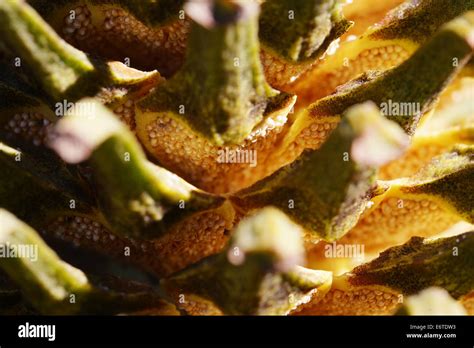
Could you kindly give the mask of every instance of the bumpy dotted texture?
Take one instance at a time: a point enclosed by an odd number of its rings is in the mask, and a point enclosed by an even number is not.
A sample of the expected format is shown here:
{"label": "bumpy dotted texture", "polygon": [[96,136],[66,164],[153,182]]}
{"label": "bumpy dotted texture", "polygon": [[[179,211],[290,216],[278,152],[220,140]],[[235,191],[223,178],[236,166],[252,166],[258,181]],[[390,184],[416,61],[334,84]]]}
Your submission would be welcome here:
{"label": "bumpy dotted texture", "polygon": [[128,57],[132,60],[130,65],[147,70],[159,67],[160,73],[167,75],[177,70],[183,61],[187,37],[191,23],[185,19],[172,22],[165,26],[156,28],[150,28],[122,9],[109,8],[104,11],[102,23],[97,24],[93,22],[92,13],[86,4],[72,9],[76,15],[72,19],[69,13],[65,16],[61,34],[71,44],[89,53],[101,55],[110,59],[123,60]]}
{"label": "bumpy dotted texture", "polygon": [[72,242],[75,246],[88,248],[134,264],[160,277],[166,276],[221,250],[225,245],[229,237],[227,232],[232,226],[233,222],[226,221],[222,215],[212,212],[206,212],[194,215],[177,226],[166,236],[158,240],[144,241],[120,237],[113,234],[98,222],[86,217],[76,216],[61,216],[44,228],[43,233],[48,234],[65,241]]}
{"label": "bumpy dotted texture", "polygon": [[[282,167],[291,163],[298,158],[305,149],[317,149],[324,143],[331,133],[337,126],[339,122],[334,120],[326,120],[324,121],[312,122],[300,132],[284,151],[280,152],[271,152],[265,164],[266,170],[265,176],[269,175]],[[285,135],[289,133],[292,125],[286,125],[284,130],[281,132],[280,141],[281,143]]]}
{"label": "bumpy dotted texture", "polygon": [[326,140],[331,132],[337,127],[338,123],[337,121],[330,121],[326,122],[314,122],[302,130],[303,131],[299,134],[294,143],[294,148],[297,149],[299,148],[304,149],[318,149]]}
{"label": "bumpy dotted texture", "polygon": [[[75,18],[71,18],[68,12],[64,19],[61,34],[70,43],[84,51],[105,56],[111,59],[124,60],[126,51],[133,60],[132,65],[149,70],[159,65],[162,75],[169,75],[177,70],[182,64],[186,48],[186,42],[190,27],[189,19],[178,20],[160,28],[149,28],[122,9],[109,9],[104,11],[104,22],[99,26],[94,25],[91,12],[86,4],[72,9],[75,13]],[[282,89],[293,81],[312,65],[307,63],[298,65],[290,64],[262,49],[261,53],[261,60],[268,83],[276,88]],[[129,51],[127,47],[134,50]]]}
{"label": "bumpy dotted texture", "polygon": [[[44,117],[42,113],[32,111],[28,112],[15,113],[9,121],[4,126],[4,130],[12,137],[16,137],[33,144],[36,146],[46,146],[52,134],[53,126],[54,125],[51,121]],[[132,100],[128,100],[116,107],[113,111],[123,123],[129,127],[133,132],[135,129],[135,119],[134,104]]]}
{"label": "bumpy dotted texture", "polygon": [[306,149],[318,149],[327,139],[331,133],[337,126],[340,122],[333,120],[323,120],[325,121],[312,122],[300,132],[289,146],[285,154],[280,160],[285,161],[279,165],[281,166],[292,162]]}
{"label": "bumpy dotted texture", "polygon": [[[149,28],[122,9],[109,9],[103,12],[105,18],[102,24],[98,27],[92,22],[92,15],[87,5],[86,4],[70,10],[75,11],[75,18],[71,18],[69,14],[65,16],[61,33],[68,42],[87,52],[100,54],[113,59],[122,60],[127,57],[125,53],[127,47],[134,50],[127,52],[133,60],[132,65],[138,62],[138,67],[145,69],[151,69],[159,65],[161,74],[169,75],[177,70],[182,64],[186,48],[186,42],[190,27],[190,20],[178,20],[160,28]],[[287,63],[262,49],[261,54],[261,61],[269,84],[276,88],[282,88],[294,80],[302,73],[309,68],[310,64],[301,64],[297,66]]]}
{"label": "bumpy dotted texture", "polygon": [[440,155],[450,147],[440,143],[434,143],[432,144],[425,144],[409,148],[407,152],[395,160],[388,163],[380,168],[379,175],[380,180],[388,180],[412,176],[418,172],[423,167],[429,163],[434,157]]}
{"label": "bumpy dotted texture", "polygon": [[[267,173],[264,163],[265,159],[273,149],[280,133],[286,121],[286,117],[272,118],[267,119],[264,125],[250,134],[242,144],[237,146],[215,146],[204,138],[199,136],[183,123],[162,113],[157,119],[146,126],[146,131],[154,156],[168,168],[200,188],[215,193],[231,192],[250,185],[263,177]],[[254,168],[249,161],[242,163],[221,163],[221,159],[227,160],[221,154],[226,151],[233,152],[240,151],[241,159],[249,158],[252,152],[257,164]]]}
{"label": "bumpy dotted texture", "polygon": [[66,38],[71,40],[74,39],[80,41],[87,39],[94,39],[91,34],[95,34],[96,30],[92,23],[91,17],[91,13],[87,6],[79,6],[71,10],[74,12],[74,17],[69,14],[64,18],[64,23],[62,31]]}
{"label": "bumpy dotted texture", "polygon": [[131,100],[127,100],[116,107],[112,110],[118,117],[131,131],[135,131],[136,126],[135,119],[135,105],[133,101]]}
{"label": "bumpy dotted texture", "polygon": [[145,242],[141,244],[129,239],[119,237],[113,234],[100,223],[89,218],[80,216],[60,216],[43,228],[41,231],[45,236],[52,236],[56,238],[73,244],[74,246],[96,251],[120,260],[126,261],[138,266],[144,266],[146,270],[152,271],[142,264],[139,258],[144,256],[147,246]]}
{"label": "bumpy dotted texture", "polygon": [[385,248],[405,242],[413,236],[428,237],[440,233],[460,220],[460,218],[453,214],[448,212],[433,201],[423,200],[404,199],[400,197],[391,197],[384,200],[373,210],[361,218],[355,227],[337,242],[343,244],[364,244],[366,252],[371,252],[380,251]]}
{"label": "bumpy dotted texture", "polygon": [[227,221],[219,214],[212,212],[205,212],[200,214],[195,215],[181,223],[167,234],[162,239],[152,242],[150,258],[145,262],[155,269],[159,269],[162,274],[169,275],[212,254],[216,253],[223,249],[227,242],[230,236],[228,232],[235,221]]}
{"label": "bumpy dotted texture", "polygon": [[262,66],[263,66],[267,82],[273,87],[275,88],[284,90],[286,85],[287,85],[295,80],[305,71],[310,68],[311,65],[307,63],[305,64],[299,64],[297,65],[288,63],[264,49],[261,49],[260,54]]}
{"label": "bumpy dotted texture", "polygon": [[289,89],[298,95],[298,103],[301,105],[306,105],[330,94],[334,92],[338,86],[342,85],[355,78],[359,75],[370,70],[384,70],[398,65],[408,58],[409,54],[405,49],[398,45],[388,45],[364,50],[358,54],[355,58],[347,60],[345,64],[329,71],[319,68],[324,66],[324,62],[322,61],[300,77],[295,82]]}
{"label": "bumpy dotted texture", "polygon": [[[270,155],[288,128],[286,119],[268,120],[266,125],[254,133],[241,145],[228,150],[256,151],[258,164],[256,168],[249,167],[249,163],[219,163],[217,157],[222,147],[215,147],[175,119],[164,116],[146,126],[149,142],[162,162],[178,174],[208,191],[219,193],[233,191],[248,186],[277,168],[294,160],[305,148],[318,149],[337,126],[337,121],[313,123],[303,129],[281,157],[275,158]],[[228,232],[236,221],[228,222],[220,213],[204,212],[186,220],[160,240],[140,241],[117,237],[98,222],[86,217],[72,216],[60,217],[45,228],[42,233],[53,234],[58,238],[130,261],[160,276],[168,275],[221,250],[229,240]],[[103,23],[99,27],[93,24],[91,13],[86,5],[74,8],[76,18],[65,17],[62,33],[67,41],[88,52],[101,47],[119,56],[124,47],[133,47],[152,60],[154,66],[161,64],[171,71],[180,65],[180,59],[172,60],[160,56],[164,49],[177,57],[182,57],[190,22],[178,21],[162,28],[150,29],[123,10],[111,9],[105,11]],[[374,210],[362,217],[357,226],[337,243],[364,243],[366,252],[377,251],[389,246],[402,243],[414,235],[425,237],[437,234],[460,220],[432,201],[392,198],[385,200]],[[303,76],[292,88],[301,92],[299,100],[313,101],[331,93],[340,85],[368,70],[390,68],[408,59],[409,53],[396,44],[363,51],[346,65],[330,72],[314,69]],[[334,288],[323,298],[304,306],[298,314],[327,315],[391,315],[399,304],[400,294],[390,289],[359,286],[350,286],[345,290]],[[412,148],[401,158],[382,167],[380,179],[391,179],[412,175],[433,157],[444,151],[446,147],[436,144]],[[3,127],[12,134],[28,140],[37,146],[44,145],[50,124],[39,112],[16,113]],[[304,71],[302,67],[290,65],[262,50],[261,57],[267,78],[274,87],[283,87]],[[190,314],[221,314],[211,310],[202,300],[186,295],[180,307]],[[130,129],[135,130],[134,102],[130,99],[112,110]],[[474,314],[474,292],[460,299],[470,314]],[[124,250],[130,247],[130,256],[126,256]],[[120,41],[121,48],[114,47]]]}
{"label": "bumpy dotted texture", "polygon": [[316,302],[312,302],[304,306],[296,315],[389,315],[394,313],[399,304],[400,294],[388,288],[380,288],[356,286],[352,286],[343,290],[335,288],[331,289],[322,299]]}
{"label": "bumpy dotted texture", "polygon": [[23,112],[15,114],[5,125],[4,128],[9,134],[27,141],[37,146],[44,145],[48,137],[51,122],[41,114],[36,112]]}

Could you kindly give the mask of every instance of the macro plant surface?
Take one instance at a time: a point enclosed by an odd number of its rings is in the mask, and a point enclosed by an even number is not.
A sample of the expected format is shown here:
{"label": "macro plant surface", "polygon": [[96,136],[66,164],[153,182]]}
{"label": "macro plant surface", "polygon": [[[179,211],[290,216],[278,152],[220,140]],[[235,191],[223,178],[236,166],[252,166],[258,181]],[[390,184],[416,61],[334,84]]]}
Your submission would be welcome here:
{"label": "macro plant surface", "polygon": [[369,0],[252,0],[57,0],[4,0],[0,2],[0,298],[0,314],[250,315],[367,315],[474,314],[474,0],[386,0],[375,5]]}

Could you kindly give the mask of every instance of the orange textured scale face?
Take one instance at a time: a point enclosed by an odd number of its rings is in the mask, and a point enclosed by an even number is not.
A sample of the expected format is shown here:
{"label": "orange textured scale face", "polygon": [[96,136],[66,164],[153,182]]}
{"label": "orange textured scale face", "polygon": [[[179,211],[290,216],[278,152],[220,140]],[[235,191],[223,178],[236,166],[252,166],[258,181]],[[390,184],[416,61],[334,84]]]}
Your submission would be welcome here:
{"label": "orange textured scale face", "polygon": [[[445,1],[433,0],[342,1],[338,0],[143,0],[0,0],[0,60],[5,68],[0,70],[0,243],[37,245],[40,262],[17,258],[0,258],[0,279],[7,273],[21,299],[38,314],[329,315],[393,315],[405,308],[404,297],[418,296],[426,287],[439,286],[454,303],[474,312],[473,232],[454,234],[458,226],[474,223],[474,132],[472,100],[473,75],[474,0]],[[143,280],[135,287],[95,281],[95,273]],[[81,258],[101,256],[107,261],[86,265]],[[72,264],[84,264],[84,272],[58,258],[64,253]],[[71,303],[68,294],[82,294],[79,302]],[[0,295],[0,316],[4,301]]]}
{"label": "orange textured scale face", "polygon": [[[290,146],[295,151],[295,155],[299,155],[299,153],[305,149],[318,149],[327,139],[331,133],[337,126],[338,122],[334,120],[329,120],[326,122],[315,122],[311,123],[302,130],[298,135],[294,141]],[[291,161],[295,159],[297,157],[293,157]]]}
{"label": "orange textured scale face", "polygon": [[[442,208],[435,201],[407,199],[400,197],[390,197],[379,203],[377,207],[365,213],[351,230],[334,244],[322,241],[309,250],[309,262],[314,266],[320,265],[323,269],[332,270],[338,273],[342,270],[348,271],[365,260],[365,258],[375,255],[391,246],[403,244],[413,236],[430,237],[438,235],[462,220],[460,217]],[[337,248],[347,250],[336,256],[327,251]]]}
{"label": "orange textured scale face", "polygon": [[223,193],[236,191],[252,184],[268,174],[267,159],[273,152],[286,122],[286,116],[281,114],[269,117],[239,145],[217,146],[192,130],[184,123],[163,113],[153,121],[140,128],[138,136],[145,139],[144,143],[148,146],[148,150],[164,165],[198,187],[213,193]]}
{"label": "orange textured scale face", "polygon": [[[332,132],[337,126],[339,122],[334,119],[318,122],[311,122],[301,130],[298,131],[299,127],[296,122],[286,125],[279,136],[279,144],[284,144],[276,151],[271,151],[265,163],[267,169],[267,173],[269,174],[280,168],[293,162],[300,156],[305,149],[317,150],[324,143]],[[293,135],[296,133],[296,137]]]}
{"label": "orange textured scale face", "polygon": [[170,234],[159,240],[153,241],[149,244],[149,256],[144,259],[144,263],[153,269],[157,270],[159,274],[167,276],[181,270],[190,265],[195,263],[203,258],[214,254],[222,250],[230,236],[230,231],[235,221],[218,212],[204,212],[187,220],[186,223],[179,224]]}
{"label": "orange textured scale face", "polygon": [[119,237],[112,233],[100,223],[92,218],[81,216],[60,216],[45,227],[43,233],[65,241],[71,242],[75,246],[93,250],[109,255],[117,259],[134,264],[160,277],[169,275],[182,269],[204,257],[211,255],[221,250],[228,240],[230,235],[228,232],[236,222],[220,211],[201,213],[189,218],[186,223],[178,224],[169,235],[158,240],[142,240]]}
{"label": "orange textured scale face", "polygon": [[312,69],[301,76],[288,90],[298,95],[298,105],[306,105],[319,99],[329,95],[335,91],[337,87],[342,85],[355,78],[362,73],[372,70],[385,70],[398,65],[408,58],[409,54],[402,46],[392,45],[383,46],[366,49],[361,51],[355,58],[343,57],[340,66],[331,66],[331,69],[326,69],[323,61],[315,65]]}
{"label": "orange textured scale face", "polygon": [[393,314],[400,303],[400,293],[387,288],[380,287],[376,288],[366,287],[360,287],[354,286],[347,289],[341,289],[333,288],[320,300],[314,303],[308,304],[302,307],[301,311],[294,313],[296,315],[374,315],[389,315]]}
{"label": "orange textured scale face", "polygon": [[360,243],[365,246],[365,251],[371,253],[380,251],[389,246],[403,243],[413,236],[420,236],[427,237],[436,235],[442,232],[460,220],[459,217],[438,206],[435,201],[406,199],[402,197],[391,197],[379,203],[379,206],[372,211],[367,213],[349,233],[342,238],[339,242],[343,244]]}
{"label": "orange textured scale face", "polygon": [[310,63],[303,64],[297,65],[292,65],[265,51],[265,49],[262,49],[260,54],[261,58],[261,62],[263,66],[267,80],[271,86],[278,89],[285,90],[288,88],[286,87],[313,64]]}
{"label": "orange textured scale face", "polygon": [[61,9],[63,16],[62,24],[58,31],[68,42],[84,51],[110,59],[118,60],[135,67],[145,70],[159,69],[160,73],[166,76],[176,71],[182,63],[185,51],[186,41],[189,31],[190,22],[186,19],[177,19],[165,25],[154,28],[146,25],[128,12],[122,9],[106,5],[91,6],[89,3],[80,6]]}
{"label": "orange textured scale face", "polygon": [[433,144],[423,144],[409,148],[407,152],[404,155],[382,167],[379,174],[381,180],[388,180],[406,177],[413,175],[426,165],[435,157],[449,150],[452,144],[431,143]]}

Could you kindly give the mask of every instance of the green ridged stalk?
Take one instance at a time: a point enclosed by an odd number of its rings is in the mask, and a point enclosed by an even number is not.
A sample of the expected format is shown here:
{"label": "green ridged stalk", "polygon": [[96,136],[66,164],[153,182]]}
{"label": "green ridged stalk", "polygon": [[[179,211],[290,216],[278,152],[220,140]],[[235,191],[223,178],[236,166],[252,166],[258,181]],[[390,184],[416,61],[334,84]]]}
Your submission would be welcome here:
{"label": "green ridged stalk", "polygon": [[[320,100],[311,105],[308,110],[311,118],[316,118],[334,115],[339,115],[351,105],[369,100],[375,102],[380,108],[385,109],[386,117],[400,124],[409,135],[413,134],[421,116],[430,110],[435,104],[436,99],[446,86],[472,57],[474,44],[471,39],[474,34],[474,12],[469,12],[445,25],[425,44],[419,49],[406,61],[399,66],[382,73],[370,72],[349,83],[334,94]],[[403,111],[400,106],[407,105],[413,106]],[[399,107],[397,112],[392,106]]]}
{"label": "green ridged stalk", "polygon": [[448,291],[453,298],[457,299],[474,289],[474,232],[469,232],[451,237],[432,240],[415,237],[403,245],[390,248],[381,253],[379,257],[368,263],[355,268],[351,273],[351,284],[360,286],[377,285],[383,285],[399,291],[405,295],[414,294],[428,287],[435,286],[440,287]]}
{"label": "green ridged stalk", "polygon": [[420,170],[417,174],[410,178],[398,180],[393,182],[393,189],[398,190],[406,197],[430,197],[434,200],[439,202],[468,222],[474,223],[474,195],[472,183],[474,182],[474,146],[470,145],[459,145],[452,150],[440,156],[434,158],[430,164]]}
{"label": "green ridged stalk", "polygon": [[259,58],[258,27],[258,5],[252,2],[238,2],[218,0],[214,1],[190,2],[186,9],[188,15],[194,20],[188,41],[185,63],[179,72],[168,81],[161,85],[149,96],[144,99],[138,106],[139,111],[145,113],[161,113],[184,120],[194,130],[218,145],[226,143],[239,143],[245,139],[256,125],[263,119],[266,111],[274,110],[287,103],[288,95],[279,93],[271,88],[266,82]]}
{"label": "green ridged stalk", "polygon": [[[298,266],[304,259],[304,248],[300,229],[280,211],[272,207],[268,207],[243,221],[237,226],[226,249],[217,255],[206,258],[197,264],[161,282],[170,295],[176,298],[177,303],[185,312],[190,310],[178,298],[183,294],[186,302],[187,297],[210,307],[215,311],[228,315],[286,315],[313,296],[323,296],[330,287],[332,277],[330,272],[316,271]],[[191,311],[189,314],[198,314]]]}
{"label": "green ridged stalk", "polygon": [[174,174],[147,161],[146,157],[132,133],[104,107],[94,99],[85,99],[76,104],[78,110],[83,106],[93,110],[94,117],[89,119],[78,111],[70,113],[59,122],[55,130],[56,138],[51,147],[68,163],[78,163],[86,161],[93,171],[93,181],[96,186],[100,208],[117,233],[127,236],[140,238],[160,236],[167,232],[167,227],[198,211],[219,207],[225,200],[198,190]]}
{"label": "green ridged stalk", "polygon": [[3,27],[3,37],[11,51],[21,60],[21,67],[26,66],[25,74],[31,74],[50,99],[48,102],[53,105],[64,100],[75,101],[81,97],[97,95],[102,89],[111,85],[119,85],[126,86],[141,82],[154,76],[155,74],[138,72],[134,70],[135,74],[126,74],[128,69],[89,58],[86,54],[63,41],[57,34],[41,17],[36,11],[21,0],[5,0],[0,3],[0,17]]}
{"label": "green ridged stalk", "polygon": [[419,0],[417,1],[407,1],[391,11],[387,19],[371,33],[367,37],[377,40],[408,40],[417,43],[423,43],[429,38],[444,24],[468,11],[474,10],[474,0],[456,1],[432,0]]}
{"label": "green ridged stalk", "polygon": [[260,28],[259,37],[264,47],[285,60],[294,64],[315,60],[323,54],[332,42],[343,34],[352,26],[352,22],[346,20],[342,13],[342,2],[337,0],[307,0],[303,1],[283,0],[267,0],[262,5],[262,11],[259,21]]}
{"label": "green ridged stalk", "polygon": [[162,307],[166,309],[169,305],[155,294],[147,292],[124,293],[101,289],[91,284],[86,275],[78,269],[62,261],[57,255],[39,236],[34,230],[6,210],[0,209],[0,244],[1,250],[8,254],[0,258],[0,266],[20,288],[27,301],[33,305],[40,313],[57,315],[88,314],[94,313],[109,314],[140,310],[145,308]]}
{"label": "green ridged stalk", "polygon": [[326,240],[336,240],[352,228],[365,208],[368,201],[375,192],[377,167],[397,157],[407,145],[407,139],[400,128],[394,123],[384,118],[373,104],[367,103],[350,108],[341,122],[320,149],[304,152],[294,163],[283,168],[252,186],[237,193],[234,199],[236,204],[246,210],[251,210],[271,204],[280,208],[294,220],[305,228],[310,239],[322,238]]}

